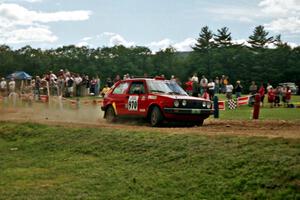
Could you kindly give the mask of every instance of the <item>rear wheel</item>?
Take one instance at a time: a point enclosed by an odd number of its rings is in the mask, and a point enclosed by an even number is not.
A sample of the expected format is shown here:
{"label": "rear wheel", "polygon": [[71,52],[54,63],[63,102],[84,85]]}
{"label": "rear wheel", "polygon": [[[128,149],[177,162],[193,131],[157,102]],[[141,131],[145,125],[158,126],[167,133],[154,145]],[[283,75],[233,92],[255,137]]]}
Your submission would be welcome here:
{"label": "rear wheel", "polygon": [[116,116],[115,112],[112,106],[109,106],[106,111],[105,114],[106,121],[110,123],[113,122],[115,122],[117,117]]}
{"label": "rear wheel", "polygon": [[163,116],[159,108],[158,107],[154,107],[151,112],[150,118],[150,122],[151,126],[156,127],[160,125],[161,125],[161,124],[163,120]]}

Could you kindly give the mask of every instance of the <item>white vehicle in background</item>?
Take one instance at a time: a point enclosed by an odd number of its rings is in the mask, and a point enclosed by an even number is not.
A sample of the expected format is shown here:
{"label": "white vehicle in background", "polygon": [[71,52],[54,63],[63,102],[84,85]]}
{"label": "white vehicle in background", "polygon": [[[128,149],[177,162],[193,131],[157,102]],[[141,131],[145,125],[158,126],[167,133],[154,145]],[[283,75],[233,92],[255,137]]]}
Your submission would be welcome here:
{"label": "white vehicle in background", "polygon": [[298,89],[298,85],[297,87],[296,84],[291,82],[287,82],[285,83],[279,83],[279,86],[287,87],[287,85],[290,89],[292,93],[293,94],[297,94],[299,87]]}

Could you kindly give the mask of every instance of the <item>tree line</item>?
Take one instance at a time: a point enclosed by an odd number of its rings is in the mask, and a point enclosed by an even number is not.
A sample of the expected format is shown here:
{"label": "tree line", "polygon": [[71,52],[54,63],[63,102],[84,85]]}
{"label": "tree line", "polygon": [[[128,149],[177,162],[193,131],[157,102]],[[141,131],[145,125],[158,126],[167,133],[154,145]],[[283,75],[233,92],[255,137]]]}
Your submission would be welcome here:
{"label": "tree line", "polygon": [[239,44],[234,43],[228,27],[219,28],[215,34],[207,25],[201,29],[196,43],[191,52],[178,52],[172,46],[154,53],[148,48],[143,46],[125,47],[121,45],[112,47],[90,48],[85,46],[79,47],[72,45],[43,50],[39,48],[34,48],[28,46],[15,50],[6,45],[0,45],[0,75],[4,76],[18,70],[23,70],[32,75],[41,75],[49,71],[58,71],[61,69],[65,69],[82,74],[86,74],[93,76],[99,75],[103,81],[108,77],[112,78],[117,74],[122,75],[128,73],[137,76],[143,76],[145,73],[151,76],[163,74],[167,77],[174,75],[185,81],[193,74],[204,75],[209,78],[214,78],[223,74],[229,77],[232,83],[239,79],[247,86],[253,80],[259,82],[270,82],[275,85],[280,82],[296,82],[299,86],[300,68],[300,46],[292,48],[285,42],[282,41],[280,35],[274,36],[270,36],[263,26],[257,26],[249,37],[247,43]]}

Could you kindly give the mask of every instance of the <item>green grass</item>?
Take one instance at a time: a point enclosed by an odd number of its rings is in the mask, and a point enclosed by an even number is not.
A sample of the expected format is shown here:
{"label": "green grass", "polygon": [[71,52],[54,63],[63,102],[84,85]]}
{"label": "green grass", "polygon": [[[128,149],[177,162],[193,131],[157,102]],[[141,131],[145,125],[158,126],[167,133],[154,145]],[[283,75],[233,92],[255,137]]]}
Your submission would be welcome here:
{"label": "green grass", "polygon": [[17,124],[0,122],[0,199],[161,199],[300,199],[300,165],[299,161],[300,149],[300,141],[296,139],[276,139],[224,136],[212,137],[188,134],[182,135],[142,132],[131,130],[79,128],[69,128],[32,124]]}

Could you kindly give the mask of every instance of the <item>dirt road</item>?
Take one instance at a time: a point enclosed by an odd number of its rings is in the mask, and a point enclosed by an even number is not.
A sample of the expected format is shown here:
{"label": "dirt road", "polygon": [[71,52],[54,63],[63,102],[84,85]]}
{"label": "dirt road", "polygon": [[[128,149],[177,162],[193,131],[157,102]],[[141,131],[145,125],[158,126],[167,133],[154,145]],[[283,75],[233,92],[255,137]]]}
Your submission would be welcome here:
{"label": "dirt road", "polygon": [[22,105],[23,106],[12,107],[0,105],[0,121],[23,122],[31,122],[55,125],[60,125],[74,127],[93,127],[112,128],[125,130],[166,133],[171,134],[188,134],[211,135],[211,136],[218,135],[256,136],[265,137],[272,137],[270,138],[278,137],[300,139],[300,121],[296,121],[290,122],[282,120],[281,121],[275,120],[266,121],[236,120],[207,119],[202,127],[171,127],[169,126],[161,128],[152,128],[145,122],[128,122],[112,124],[108,124],[103,118],[103,113],[100,109],[100,106],[82,106],[78,109],[73,106],[65,107],[60,107],[56,105],[52,106],[41,104],[35,104],[34,106]]}

